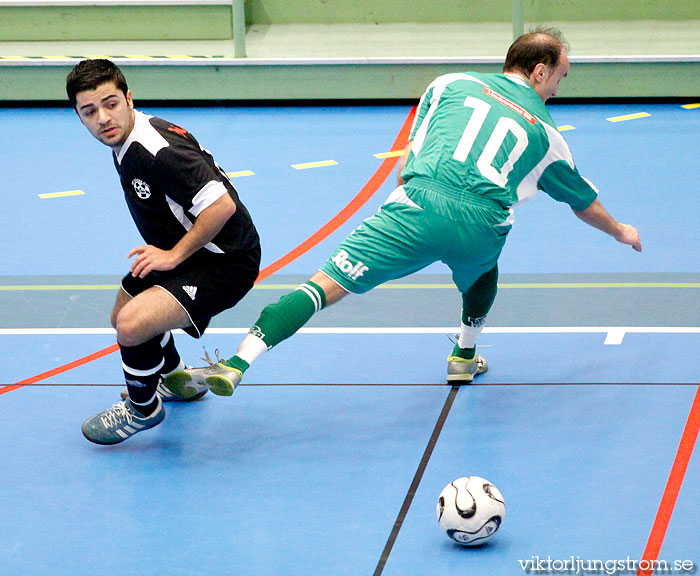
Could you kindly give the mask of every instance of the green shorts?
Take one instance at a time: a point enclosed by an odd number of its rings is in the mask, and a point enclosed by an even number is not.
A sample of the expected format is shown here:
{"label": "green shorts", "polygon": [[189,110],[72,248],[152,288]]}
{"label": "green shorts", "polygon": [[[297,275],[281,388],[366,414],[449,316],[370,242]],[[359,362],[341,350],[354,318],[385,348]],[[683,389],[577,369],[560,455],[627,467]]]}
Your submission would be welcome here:
{"label": "green shorts", "polygon": [[462,210],[465,217],[456,221],[419,206],[407,196],[400,185],[375,215],[367,219],[342,242],[320,270],[350,293],[362,294],[383,283],[412,274],[437,261],[444,262],[451,270],[454,281],[461,293],[465,292],[478,278],[496,265],[510,228],[509,224],[503,227],[503,211],[481,206],[470,206]]}

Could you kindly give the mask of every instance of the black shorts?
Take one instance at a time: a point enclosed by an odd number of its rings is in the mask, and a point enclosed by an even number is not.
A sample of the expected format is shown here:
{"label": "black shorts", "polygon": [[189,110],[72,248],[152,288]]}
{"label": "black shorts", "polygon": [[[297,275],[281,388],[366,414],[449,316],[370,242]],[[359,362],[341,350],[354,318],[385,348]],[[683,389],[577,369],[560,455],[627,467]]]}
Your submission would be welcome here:
{"label": "black shorts", "polygon": [[208,325],[212,317],[236,305],[251,289],[258,275],[261,254],[259,245],[247,251],[230,254],[215,254],[203,248],[173,270],[151,272],[144,278],[133,277],[129,272],[122,280],[121,286],[126,294],[133,297],[154,286],[161,287],[171,294],[183,308],[189,317],[192,326],[183,328],[187,333],[196,338],[200,337]]}

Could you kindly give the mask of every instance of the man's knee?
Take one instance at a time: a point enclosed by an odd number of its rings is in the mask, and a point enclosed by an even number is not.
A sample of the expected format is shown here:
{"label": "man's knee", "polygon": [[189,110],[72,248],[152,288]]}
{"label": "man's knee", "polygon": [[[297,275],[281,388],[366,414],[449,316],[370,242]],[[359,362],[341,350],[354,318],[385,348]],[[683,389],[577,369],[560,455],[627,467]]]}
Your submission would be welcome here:
{"label": "man's knee", "polygon": [[117,339],[118,343],[126,346],[136,346],[149,339],[145,335],[137,306],[128,305],[113,313],[113,325],[117,332]]}
{"label": "man's knee", "polygon": [[112,310],[110,317],[110,322],[112,327],[116,330],[117,326],[118,310],[116,310],[116,308]]}
{"label": "man's knee", "polygon": [[147,341],[156,336],[175,328],[181,328],[191,325],[187,312],[168,291],[155,287],[141,293],[129,301],[120,309],[116,311],[116,329],[118,342],[126,346],[135,346]]}
{"label": "man's knee", "polygon": [[129,303],[132,299],[127,293],[120,289],[117,295],[116,300],[110,315],[110,321],[111,325],[115,330],[117,327],[117,323],[118,315],[125,305]]}

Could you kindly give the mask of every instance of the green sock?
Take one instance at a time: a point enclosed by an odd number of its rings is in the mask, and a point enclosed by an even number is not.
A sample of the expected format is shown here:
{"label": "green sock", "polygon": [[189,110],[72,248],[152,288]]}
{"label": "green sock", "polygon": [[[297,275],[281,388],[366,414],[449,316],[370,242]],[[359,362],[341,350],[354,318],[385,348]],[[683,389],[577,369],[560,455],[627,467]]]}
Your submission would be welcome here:
{"label": "green sock", "polygon": [[238,370],[243,374],[249,368],[250,364],[238,356],[234,356],[224,361],[223,360],[222,364]]}
{"label": "green sock", "polygon": [[471,320],[478,320],[486,317],[492,306],[497,293],[498,267],[494,266],[491,270],[482,275],[463,295],[462,321],[466,324],[473,325]]}
{"label": "green sock", "polygon": [[451,355],[454,356],[469,360],[474,359],[476,351],[476,347],[466,348],[460,348],[458,343],[456,342]]}
{"label": "green sock", "polygon": [[[296,333],[315,313],[326,306],[326,297],[322,287],[308,280],[307,282],[291,292],[285,295],[276,302],[265,307],[239,348],[238,353],[246,357],[246,361],[237,354],[223,363],[244,372],[255,358],[264,351],[265,347],[260,348],[259,339],[270,349]],[[251,337],[258,339],[258,343],[253,342],[252,348],[247,346],[247,340]],[[242,352],[243,348],[248,349],[247,353]]]}
{"label": "green sock", "polygon": [[[463,293],[462,324],[460,339],[453,348],[452,355],[469,360],[474,358],[476,351],[475,343],[493,303],[497,292],[498,269],[495,265],[492,269],[482,275],[468,290]],[[460,341],[464,344],[474,344],[473,346],[462,348],[458,345]]]}

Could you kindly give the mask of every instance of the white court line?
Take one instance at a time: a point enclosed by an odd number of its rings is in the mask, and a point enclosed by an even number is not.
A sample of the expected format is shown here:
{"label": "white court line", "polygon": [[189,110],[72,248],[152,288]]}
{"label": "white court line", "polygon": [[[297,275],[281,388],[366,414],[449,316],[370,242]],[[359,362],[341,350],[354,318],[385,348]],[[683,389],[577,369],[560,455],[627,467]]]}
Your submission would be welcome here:
{"label": "white court line", "polygon": [[604,343],[606,345],[620,345],[625,335],[625,332],[621,330],[611,330],[607,332],[607,334]]}
{"label": "white court line", "polygon": [[[627,333],[658,334],[700,334],[700,327],[484,327],[483,334],[570,334],[591,333],[606,334],[604,345],[620,345]],[[321,327],[319,328],[302,328],[298,332],[309,334],[454,334],[459,332],[459,327]],[[16,329],[0,329],[0,335],[112,335],[116,332],[111,328],[20,328]],[[208,328],[205,334],[246,334],[250,328]],[[185,333],[181,330],[175,330],[176,333]]]}

